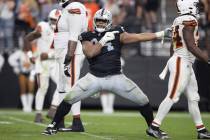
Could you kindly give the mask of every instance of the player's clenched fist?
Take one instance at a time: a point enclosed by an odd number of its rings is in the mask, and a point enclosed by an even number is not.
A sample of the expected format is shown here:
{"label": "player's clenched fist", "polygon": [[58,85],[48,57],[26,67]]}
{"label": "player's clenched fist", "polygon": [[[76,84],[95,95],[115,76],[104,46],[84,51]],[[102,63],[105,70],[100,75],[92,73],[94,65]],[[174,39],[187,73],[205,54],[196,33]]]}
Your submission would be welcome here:
{"label": "player's clenched fist", "polygon": [[115,34],[119,33],[119,31],[114,31],[110,32],[106,32],[104,36],[103,36],[99,42],[103,47],[106,43],[115,39]]}

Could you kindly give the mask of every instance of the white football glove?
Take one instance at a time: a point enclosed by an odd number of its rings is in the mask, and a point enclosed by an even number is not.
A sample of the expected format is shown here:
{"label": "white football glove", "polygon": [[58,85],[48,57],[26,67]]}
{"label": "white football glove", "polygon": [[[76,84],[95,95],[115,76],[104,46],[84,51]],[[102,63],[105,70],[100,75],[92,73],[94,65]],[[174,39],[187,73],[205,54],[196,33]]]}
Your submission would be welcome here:
{"label": "white football glove", "polygon": [[110,32],[106,32],[104,36],[103,36],[99,42],[103,47],[106,43],[115,39],[115,34],[119,33],[119,31],[114,31]]}
{"label": "white football glove", "polygon": [[172,38],[172,29],[171,28],[167,28],[162,31],[158,32],[155,33],[157,38]]}

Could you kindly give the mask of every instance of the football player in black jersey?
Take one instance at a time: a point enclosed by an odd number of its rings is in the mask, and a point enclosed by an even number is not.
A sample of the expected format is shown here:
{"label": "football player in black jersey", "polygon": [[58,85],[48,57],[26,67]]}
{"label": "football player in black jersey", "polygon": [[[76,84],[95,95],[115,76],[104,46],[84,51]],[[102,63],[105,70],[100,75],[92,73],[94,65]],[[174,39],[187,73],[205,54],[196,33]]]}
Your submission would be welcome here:
{"label": "football player in black jersey", "polygon": [[52,122],[46,129],[43,134],[47,135],[51,135],[57,133],[57,125],[64,116],[70,111],[72,104],[76,102],[91,96],[96,93],[102,90],[106,90],[125,98],[139,105],[139,110],[142,115],[145,119],[148,126],[150,125],[153,120],[153,113],[152,108],[147,97],[138,86],[121,72],[121,64],[120,60],[121,52],[121,48],[124,44],[142,41],[147,41],[157,39],[166,36],[166,31],[168,35],[168,29],[164,31],[153,33],[141,33],[137,34],[133,33],[127,33],[121,26],[112,27],[112,16],[109,10],[101,9],[95,13],[93,24],[94,22],[94,31],[82,33],[79,39],[82,43],[83,47],[83,51],[87,59],[88,59],[90,72],[85,76],[78,81],[72,88],[64,100],[60,105]]}

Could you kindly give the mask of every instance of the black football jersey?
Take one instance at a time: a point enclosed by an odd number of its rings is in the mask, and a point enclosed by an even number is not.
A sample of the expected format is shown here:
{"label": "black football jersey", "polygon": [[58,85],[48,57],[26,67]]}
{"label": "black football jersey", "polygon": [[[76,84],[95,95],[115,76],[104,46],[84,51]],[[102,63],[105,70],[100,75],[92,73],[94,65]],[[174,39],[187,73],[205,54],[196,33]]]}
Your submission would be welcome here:
{"label": "black football jersey", "polygon": [[99,42],[101,38],[105,35],[106,32],[116,31],[120,31],[119,32],[118,34],[115,34],[115,39],[111,41],[106,43],[104,47],[102,48],[101,53],[96,56],[92,58],[88,58],[90,73],[91,73],[96,76],[100,77],[104,77],[109,75],[120,74],[121,72],[121,63],[120,59],[121,55],[121,49],[122,45],[120,41],[120,34],[124,32],[124,31],[123,27],[119,26],[117,26],[105,32],[100,33],[98,32],[86,32],[82,33],[79,39],[81,42],[84,41],[91,41],[93,44]]}

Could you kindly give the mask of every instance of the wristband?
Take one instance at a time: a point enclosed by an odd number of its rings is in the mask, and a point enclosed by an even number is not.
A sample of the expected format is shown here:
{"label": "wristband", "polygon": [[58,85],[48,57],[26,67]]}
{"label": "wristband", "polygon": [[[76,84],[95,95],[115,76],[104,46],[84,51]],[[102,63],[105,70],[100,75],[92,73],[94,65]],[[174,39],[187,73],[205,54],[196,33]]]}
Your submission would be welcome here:
{"label": "wristband", "polygon": [[159,31],[161,32],[156,32],[155,34],[157,38],[162,38],[164,35],[164,31]]}

